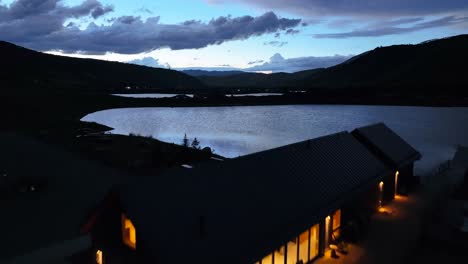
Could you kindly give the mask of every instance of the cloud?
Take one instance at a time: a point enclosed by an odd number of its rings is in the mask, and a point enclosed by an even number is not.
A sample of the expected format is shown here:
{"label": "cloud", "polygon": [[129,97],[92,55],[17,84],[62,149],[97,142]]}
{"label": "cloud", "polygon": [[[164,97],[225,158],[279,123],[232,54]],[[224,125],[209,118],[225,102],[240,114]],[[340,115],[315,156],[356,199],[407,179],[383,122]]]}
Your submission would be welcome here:
{"label": "cloud", "polygon": [[351,58],[353,56],[346,56],[340,55],[321,57],[302,57],[285,59],[281,54],[277,53],[271,57],[269,61],[259,65],[244,69],[244,70],[249,71],[261,71],[284,72],[295,72],[305,70],[320,68],[325,68],[333,66],[341,63]]}
{"label": "cloud", "polygon": [[136,10],[138,12],[150,14],[154,14],[153,13],[150,9],[145,7],[142,7]]}
{"label": "cloud", "polygon": [[282,47],[286,45],[287,43],[288,45],[288,42],[282,41],[270,41],[268,42],[264,42],[264,45],[268,45],[278,47]]}
{"label": "cloud", "polygon": [[145,57],[141,59],[137,59],[133,60],[127,62],[133,64],[134,64],[151,67],[160,68],[168,68],[168,64],[161,64],[158,59],[156,59],[152,57]]}
{"label": "cloud", "polygon": [[[408,33],[430,28],[440,27],[454,25],[468,22],[468,17],[447,16],[442,18],[421,22],[424,19],[420,17],[416,18],[408,18],[395,20],[387,22],[380,23],[376,25],[372,25],[369,27],[354,30],[347,32],[336,33],[320,34],[315,34],[314,37],[317,38],[328,38],[339,39],[361,37],[375,37],[389,35],[395,35]],[[408,26],[402,26],[408,24],[412,24]]]}
{"label": "cloud", "polygon": [[265,0],[207,0],[212,3],[237,2],[241,2],[255,5],[272,10],[284,10],[307,16],[340,16],[344,15],[349,16],[385,16],[418,15],[425,15],[442,14],[450,12],[456,12],[464,10],[468,10],[468,1],[464,0],[370,0],[281,0],[277,1]]}
{"label": "cloud", "polygon": [[262,63],[265,61],[263,60],[254,60],[256,61],[251,61],[247,63],[250,65]]}
{"label": "cloud", "polygon": [[300,33],[300,30],[296,30],[291,28],[291,29],[286,30],[285,34],[290,35],[294,35]]}
{"label": "cloud", "polygon": [[103,5],[96,0],[87,0],[78,6],[68,7],[63,5],[60,0],[17,0],[9,6],[0,4],[0,30],[2,39],[41,51],[54,50],[70,53],[101,54],[108,52],[127,54],[146,52],[166,47],[174,50],[203,48],[209,45],[218,45],[227,41],[248,39],[248,38],[287,30],[300,25],[301,19],[281,18],[271,11],[257,17],[247,16],[236,17],[222,16],[206,22],[191,20],[178,24],[159,24],[159,17],[151,17],[144,20],[140,17],[130,16],[124,16],[109,20],[109,25],[97,25],[92,21],[84,30],[73,24],[63,26],[67,19],[74,18],[81,18],[85,17],[94,18],[101,16],[111,11],[112,7]]}

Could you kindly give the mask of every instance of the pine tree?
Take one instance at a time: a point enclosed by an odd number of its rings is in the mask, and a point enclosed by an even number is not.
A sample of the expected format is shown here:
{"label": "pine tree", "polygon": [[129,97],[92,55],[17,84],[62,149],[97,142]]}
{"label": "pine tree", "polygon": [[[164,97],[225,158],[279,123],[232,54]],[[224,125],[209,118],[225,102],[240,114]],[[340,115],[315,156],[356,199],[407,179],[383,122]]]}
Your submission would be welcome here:
{"label": "pine tree", "polygon": [[196,149],[200,149],[200,143],[197,139],[196,137],[195,137],[192,142],[191,144],[192,148]]}
{"label": "pine tree", "polygon": [[186,134],[185,133],[182,144],[184,147],[189,147],[189,139],[188,139]]}

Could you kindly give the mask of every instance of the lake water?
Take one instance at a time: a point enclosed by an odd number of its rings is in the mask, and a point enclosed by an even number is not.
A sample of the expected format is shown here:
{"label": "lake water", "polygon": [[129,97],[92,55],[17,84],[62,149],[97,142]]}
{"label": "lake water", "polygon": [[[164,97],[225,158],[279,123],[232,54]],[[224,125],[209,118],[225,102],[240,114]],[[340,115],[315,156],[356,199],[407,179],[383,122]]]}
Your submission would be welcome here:
{"label": "lake water", "polygon": [[[154,93],[147,93],[143,94],[113,94],[111,95],[123,97],[138,98],[168,98],[173,97],[178,95],[179,94],[174,94]],[[251,93],[249,94],[233,94],[234,97],[255,96],[253,97],[266,96],[280,96],[284,94],[280,93]],[[184,94],[189,97],[193,97],[195,95],[191,94]],[[229,94],[226,96],[230,96]]]}
{"label": "lake water", "polygon": [[[173,97],[179,95],[177,94],[172,94],[154,93],[147,93],[143,94],[111,94],[115,96],[134,98],[168,98]],[[193,94],[184,94],[189,97],[193,97]]]}
{"label": "lake water", "polygon": [[183,108],[135,108],[106,110],[87,115],[82,120],[100,123],[114,128],[113,133],[122,134],[134,133],[146,136],[150,135],[163,141],[181,144],[185,132],[189,138],[198,137],[202,147],[209,146],[218,154],[228,157],[235,157],[296,142],[346,130],[350,131],[357,127],[379,122],[384,122],[416,148],[424,155],[423,160],[416,163],[416,173],[424,173],[443,161],[449,159],[453,156],[457,144],[468,145],[468,108],[399,107],[389,106],[338,106],[316,105],[290,105],[284,106],[211,107]]}

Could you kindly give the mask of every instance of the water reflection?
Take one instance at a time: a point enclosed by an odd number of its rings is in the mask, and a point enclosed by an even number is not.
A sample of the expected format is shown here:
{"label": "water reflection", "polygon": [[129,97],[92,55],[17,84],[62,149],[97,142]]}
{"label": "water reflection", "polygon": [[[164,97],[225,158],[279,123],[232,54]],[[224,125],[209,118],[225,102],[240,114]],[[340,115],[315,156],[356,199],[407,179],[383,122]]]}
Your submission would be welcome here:
{"label": "water reflection", "polygon": [[124,134],[134,133],[144,135],[150,135],[163,141],[180,144],[185,133],[192,139],[196,136],[200,141],[202,147],[210,145],[218,154],[229,157],[235,157],[299,141],[355,128],[377,122],[384,122],[420,151],[424,156],[423,160],[415,164],[417,173],[427,170],[440,161],[450,158],[453,153],[455,144],[468,144],[468,108],[395,107],[385,106],[335,106],[297,105],[295,106],[264,106],[230,107],[172,108],[148,108],[114,109],[93,113],[83,118],[83,120],[97,122],[115,128],[113,133]]}

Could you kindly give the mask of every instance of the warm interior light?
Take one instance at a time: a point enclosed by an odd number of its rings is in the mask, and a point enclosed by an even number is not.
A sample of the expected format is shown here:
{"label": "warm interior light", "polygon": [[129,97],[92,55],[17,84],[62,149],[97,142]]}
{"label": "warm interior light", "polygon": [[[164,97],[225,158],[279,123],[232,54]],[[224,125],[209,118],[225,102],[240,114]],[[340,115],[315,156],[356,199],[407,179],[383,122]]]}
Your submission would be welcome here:
{"label": "warm interior light", "polygon": [[122,214],[122,237],[123,243],[133,249],[136,249],[136,230],[133,224],[130,219],[127,218],[125,214]]}
{"label": "warm interior light", "polygon": [[101,250],[97,250],[96,253],[96,263],[99,264],[103,264],[103,252]]}

